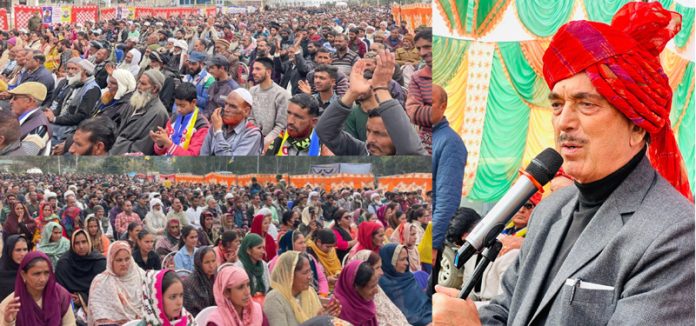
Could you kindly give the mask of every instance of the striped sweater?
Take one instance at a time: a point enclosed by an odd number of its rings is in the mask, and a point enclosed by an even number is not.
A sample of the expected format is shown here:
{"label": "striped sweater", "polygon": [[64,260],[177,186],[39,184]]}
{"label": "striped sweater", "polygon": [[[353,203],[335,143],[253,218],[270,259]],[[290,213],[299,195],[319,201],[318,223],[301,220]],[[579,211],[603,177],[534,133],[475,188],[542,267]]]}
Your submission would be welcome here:
{"label": "striped sweater", "polygon": [[412,123],[420,127],[419,135],[428,154],[432,154],[432,128],[431,117],[432,95],[432,72],[431,67],[426,66],[415,72],[412,77],[408,91],[408,95],[406,103],[406,111]]}

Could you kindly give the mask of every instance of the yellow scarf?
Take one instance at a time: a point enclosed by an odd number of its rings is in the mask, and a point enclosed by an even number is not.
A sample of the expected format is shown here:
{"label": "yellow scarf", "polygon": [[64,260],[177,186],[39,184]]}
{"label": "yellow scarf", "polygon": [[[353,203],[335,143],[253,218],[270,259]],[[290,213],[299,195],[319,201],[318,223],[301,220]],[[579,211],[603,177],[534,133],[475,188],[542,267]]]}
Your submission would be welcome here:
{"label": "yellow scarf", "polygon": [[317,258],[324,268],[324,269],[328,276],[334,276],[340,273],[342,268],[341,263],[338,258],[334,247],[328,253],[324,253],[311,239],[307,239],[306,244],[312,249],[315,254]]}
{"label": "yellow scarf", "polygon": [[285,298],[291,307],[298,322],[302,323],[316,316],[322,310],[322,306],[318,296],[315,291],[311,286],[306,290],[301,292],[297,297],[294,297],[292,291],[292,285],[294,278],[294,272],[299,259],[299,252],[295,251],[287,251],[279,256],[276,264],[271,275],[271,285],[274,290],[280,292]]}
{"label": "yellow scarf", "polygon": [[418,246],[418,252],[422,263],[431,264],[432,262],[432,221],[428,223],[428,224],[421,240]]}
{"label": "yellow scarf", "polygon": [[[188,149],[194,130],[195,125],[199,111],[199,107],[196,107],[193,112],[193,114],[190,119],[189,118],[188,124],[186,127],[186,132],[183,136],[185,137],[183,141],[179,146],[184,149]],[[176,131],[175,126],[172,126],[172,129],[174,129],[174,133]],[[183,117],[182,119],[182,124],[183,122]]]}

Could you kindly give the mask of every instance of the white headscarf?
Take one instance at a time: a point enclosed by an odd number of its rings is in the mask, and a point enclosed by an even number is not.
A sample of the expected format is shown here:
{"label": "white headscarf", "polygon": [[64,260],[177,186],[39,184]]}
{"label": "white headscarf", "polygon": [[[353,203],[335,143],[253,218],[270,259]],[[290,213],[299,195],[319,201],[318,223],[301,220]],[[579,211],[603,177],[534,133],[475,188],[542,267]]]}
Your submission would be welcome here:
{"label": "white headscarf", "polygon": [[143,315],[142,309],[143,293],[142,284],[144,275],[144,271],[138,266],[132,256],[130,259],[130,265],[126,274],[122,276],[117,276],[113,269],[114,260],[117,253],[123,250],[128,250],[129,254],[133,251],[128,243],[124,241],[116,241],[110,245],[107,254],[107,263],[106,270],[102,273],[96,276],[92,282],[90,289],[90,293],[89,308],[91,312],[92,323],[97,320],[103,319],[118,320],[132,320],[141,318]]}
{"label": "white headscarf", "polygon": [[142,55],[137,49],[131,49],[128,53],[132,54],[132,59],[131,63],[127,63],[125,60],[119,64],[118,68],[126,70],[130,72],[134,77],[139,75],[140,67],[139,65]]}
{"label": "white headscarf", "polygon": [[121,69],[117,69],[113,71],[112,76],[116,80],[118,85],[118,89],[115,95],[114,94],[114,99],[119,100],[125,95],[132,92],[136,89],[136,83],[134,75],[128,70]]}

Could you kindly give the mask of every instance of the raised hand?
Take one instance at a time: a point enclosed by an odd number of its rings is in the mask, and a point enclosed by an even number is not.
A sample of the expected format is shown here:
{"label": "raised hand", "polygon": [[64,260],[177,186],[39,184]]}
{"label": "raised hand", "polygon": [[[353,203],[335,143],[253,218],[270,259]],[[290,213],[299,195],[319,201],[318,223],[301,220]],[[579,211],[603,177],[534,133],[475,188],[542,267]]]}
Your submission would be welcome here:
{"label": "raised hand", "polygon": [[300,91],[308,95],[310,95],[312,94],[310,85],[309,84],[309,83],[303,80],[299,80],[298,83],[298,87]]}
{"label": "raised hand", "polygon": [[[364,76],[365,67],[366,63],[363,59],[359,59],[356,63],[352,68],[350,75],[350,86],[349,90],[357,95],[361,95],[366,93],[370,91],[372,86],[373,82],[367,80]],[[374,74],[373,79],[374,81]]]}
{"label": "raised hand", "polygon": [[223,122],[222,119],[221,114],[222,108],[219,108],[215,109],[211,116],[211,125],[213,126],[213,130],[216,131],[221,130]]}
{"label": "raised hand", "polygon": [[373,74],[372,81],[372,85],[375,87],[388,87],[390,79],[391,80],[395,70],[395,55],[388,50],[379,51],[376,60],[376,67]]}

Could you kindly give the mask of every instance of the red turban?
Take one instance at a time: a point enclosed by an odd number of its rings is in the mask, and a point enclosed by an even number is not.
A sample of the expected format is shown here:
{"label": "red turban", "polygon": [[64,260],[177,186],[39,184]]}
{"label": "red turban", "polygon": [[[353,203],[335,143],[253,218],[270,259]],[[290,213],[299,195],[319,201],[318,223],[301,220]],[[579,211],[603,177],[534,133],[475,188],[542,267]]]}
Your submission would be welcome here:
{"label": "red turban", "polygon": [[562,26],[554,37],[543,57],[544,66],[543,73],[549,88],[553,89],[556,83],[584,71],[598,92],[610,103],[636,125],[646,130],[652,136],[648,154],[652,166],[680,192],[689,199],[693,200],[688,181],[687,173],[673,134],[669,117],[672,100],[672,91],[659,60],[659,55],[669,40],[681,30],[681,15],[664,9],[658,2],[632,2],[623,6],[615,15],[610,26],[603,23],[584,21],[573,21]]}

